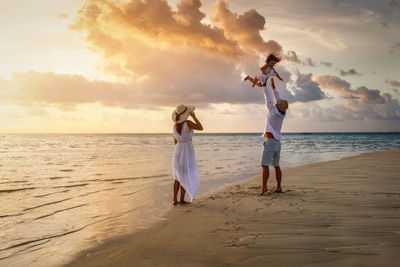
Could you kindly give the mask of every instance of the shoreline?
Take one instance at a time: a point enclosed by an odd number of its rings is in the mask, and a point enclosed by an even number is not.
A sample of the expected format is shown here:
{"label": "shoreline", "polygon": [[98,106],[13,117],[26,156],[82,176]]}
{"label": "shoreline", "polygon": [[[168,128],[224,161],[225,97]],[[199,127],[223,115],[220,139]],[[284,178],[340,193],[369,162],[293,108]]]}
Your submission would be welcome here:
{"label": "shoreline", "polygon": [[[271,265],[316,264],[371,264],[386,265],[400,260],[396,252],[400,247],[400,207],[397,203],[400,199],[400,182],[395,179],[400,172],[396,159],[400,158],[400,149],[366,153],[337,160],[309,164],[283,170],[283,194],[269,193],[263,196],[257,196],[260,189],[260,175],[203,195],[192,204],[174,208],[168,212],[165,220],[152,224],[149,228],[124,236],[116,237],[99,246],[82,251],[65,266],[131,266],[163,266],[167,265],[190,266],[219,265],[252,265],[259,266],[266,262]],[[271,191],[275,180],[274,173],[271,172],[268,186]],[[386,185],[382,179],[390,179]],[[379,239],[382,243],[375,243]]]}

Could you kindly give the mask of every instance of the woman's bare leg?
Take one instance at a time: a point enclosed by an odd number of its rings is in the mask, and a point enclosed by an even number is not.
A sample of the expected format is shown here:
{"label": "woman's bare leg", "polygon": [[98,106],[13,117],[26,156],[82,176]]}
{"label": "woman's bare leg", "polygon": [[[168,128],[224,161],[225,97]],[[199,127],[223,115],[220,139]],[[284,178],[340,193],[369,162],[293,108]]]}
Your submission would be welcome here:
{"label": "woman's bare leg", "polygon": [[185,204],[189,203],[184,200],[186,191],[185,190],[181,185],[180,188],[180,204]]}
{"label": "woman's bare leg", "polygon": [[173,205],[179,204],[178,203],[177,197],[180,185],[179,181],[178,181],[174,179],[173,188]]}

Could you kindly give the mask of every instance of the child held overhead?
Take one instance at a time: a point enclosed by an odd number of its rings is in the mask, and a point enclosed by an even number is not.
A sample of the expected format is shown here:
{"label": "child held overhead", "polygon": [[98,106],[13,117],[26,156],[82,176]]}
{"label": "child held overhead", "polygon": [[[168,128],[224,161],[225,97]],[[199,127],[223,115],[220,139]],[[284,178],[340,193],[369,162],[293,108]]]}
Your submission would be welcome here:
{"label": "child held overhead", "polygon": [[263,75],[265,76],[265,82],[270,77],[276,75],[279,80],[283,81],[283,80],[279,75],[274,68],[274,66],[281,60],[277,57],[272,53],[271,52],[266,59],[266,63],[260,68],[260,72],[258,76],[256,74],[253,78],[248,75],[245,77],[244,81],[248,80],[252,83],[252,87],[256,86],[255,85],[261,86],[265,85],[258,79]]}

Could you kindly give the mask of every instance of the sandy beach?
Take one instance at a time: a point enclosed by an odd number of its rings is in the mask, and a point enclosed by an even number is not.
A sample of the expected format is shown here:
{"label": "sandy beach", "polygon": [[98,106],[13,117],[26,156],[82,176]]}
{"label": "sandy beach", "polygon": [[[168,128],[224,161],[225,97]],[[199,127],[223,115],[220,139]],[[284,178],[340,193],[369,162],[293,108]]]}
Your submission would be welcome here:
{"label": "sandy beach", "polygon": [[[284,194],[270,193],[259,197],[261,177],[257,177],[249,181],[226,188],[202,199],[195,199],[193,204],[175,207],[168,215],[167,219],[132,235],[115,238],[98,247],[80,253],[68,266],[275,266],[392,266],[400,260],[400,172],[400,150],[391,150],[364,154],[335,161],[312,164],[283,171],[283,184]],[[273,172],[268,183],[269,190],[273,189],[276,181]]]}

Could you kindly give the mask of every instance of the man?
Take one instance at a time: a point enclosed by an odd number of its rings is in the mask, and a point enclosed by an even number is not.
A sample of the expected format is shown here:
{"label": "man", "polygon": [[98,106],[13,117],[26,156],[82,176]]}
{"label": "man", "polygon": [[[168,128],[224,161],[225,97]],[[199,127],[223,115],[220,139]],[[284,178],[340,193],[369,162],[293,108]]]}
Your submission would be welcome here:
{"label": "man", "polygon": [[[274,191],[278,193],[282,192],[281,183],[282,177],[282,173],[279,165],[281,145],[280,141],[281,137],[281,130],[283,121],[286,115],[286,111],[288,108],[288,101],[280,99],[274,83],[274,78],[272,77],[265,81],[265,76],[260,78],[261,82],[257,86],[263,87],[265,100],[269,111],[267,119],[267,124],[263,135],[265,139],[261,161],[262,171],[262,187],[260,195],[262,195],[267,192],[267,183],[269,176],[269,167],[270,165],[274,166],[275,170],[277,185]],[[275,100],[273,101],[270,90],[271,87]]]}

